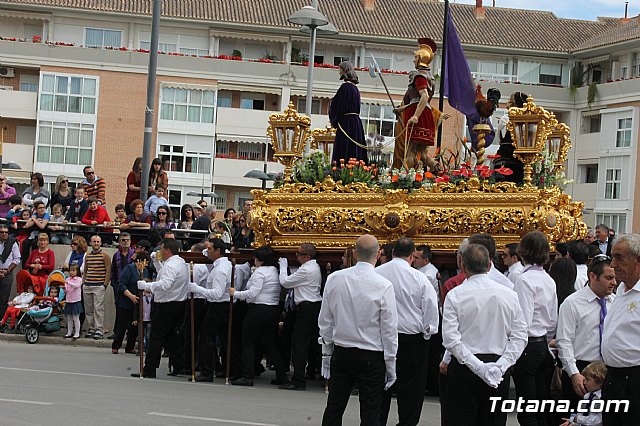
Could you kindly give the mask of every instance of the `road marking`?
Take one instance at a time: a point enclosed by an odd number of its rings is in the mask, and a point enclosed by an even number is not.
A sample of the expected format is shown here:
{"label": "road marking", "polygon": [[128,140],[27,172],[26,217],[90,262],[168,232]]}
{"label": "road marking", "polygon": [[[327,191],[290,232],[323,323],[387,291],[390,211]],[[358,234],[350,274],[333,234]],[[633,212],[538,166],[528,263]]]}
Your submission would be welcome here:
{"label": "road marking", "polygon": [[212,422],[234,424],[240,425],[257,426],[280,426],[273,424],[263,423],[244,421],[225,419],[202,417],[183,415],[164,413],[150,412],[146,414],[149,415],[164,417],[194,420],[207,421]]}
{"label": "road marking", "polygon": [[44,402],[32,401],[22,400],[6,399],[0,398],[0,402],[20,403],[26,404],[39,405],[52,405],[55,403],[48,402]]}

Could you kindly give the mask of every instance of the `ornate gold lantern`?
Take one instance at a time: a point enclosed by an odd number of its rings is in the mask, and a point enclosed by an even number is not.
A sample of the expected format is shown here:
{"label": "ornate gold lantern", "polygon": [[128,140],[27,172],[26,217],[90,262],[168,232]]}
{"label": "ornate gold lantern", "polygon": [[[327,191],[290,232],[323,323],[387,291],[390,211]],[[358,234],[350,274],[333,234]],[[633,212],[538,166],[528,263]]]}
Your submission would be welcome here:
{"label": "ornate gold lantern", "polygon": [[513,155],[524,163],[524,185],[530,188],[532,180],[532,165],[540,156],[543,150],[548,136],[551,131],[551,123],[554,118],[552,114],[541,107],[536,106],[532,97],[529,97],[527,103],[521,108],[513,107],[509,109],[509,118],[508,129],[511,133],[515,149]]}
{"label": "ornate gold lantern", "polygon": [[332,157],[333,147],[335,140],[336,134],[336,130],[329,125],[327,125],[326,128],[317,128],[312,130],[312,139],[311,146],[313,149],[317,149],[323,152],[330,160]]}
{"label": "ornate gold lantern", "polygon": [[310,136],[310,125],[311,121],[310,117],[298,114],[294,107],[293,102],[290,102],[284,113],[274,113],[269,116],[269,125],[267,129],[267,135],[271,138],[274,151],[273,157],[285,166],[285,182],[291,182],[291,175],[293,166],[298,159],[302,158],[305,145]]}
{"label": "ornate gold lantern", "polygon": [[565,166],[564,164],[569,150],[571,148],[570,135],[570,128],[565,124],[556,122],[552,128],[547,141],[547,148],[553,158],[555,167],[553,172],[558,172],[563,170]]}

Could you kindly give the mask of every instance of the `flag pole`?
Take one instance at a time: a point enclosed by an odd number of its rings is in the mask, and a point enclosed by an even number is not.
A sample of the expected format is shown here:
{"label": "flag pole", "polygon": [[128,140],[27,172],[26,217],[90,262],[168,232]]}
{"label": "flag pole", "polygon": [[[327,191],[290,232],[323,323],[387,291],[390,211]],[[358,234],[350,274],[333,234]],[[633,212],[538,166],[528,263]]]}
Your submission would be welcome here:
{"label": "flag pole", "polygon": [[[443,27],[443,33],[441,53],[441,68],[440,77],[439,100],[439,110],[443,113],[444,105],[444,91],[445,83],[446,61],[446,44],[448,29],[449,4],[449,0],[445,0],[444,18]],[[439,124],[439,127],[437,137],[437,149],[440,149],[442,144],[442,129],[443,123],[442,120]]]}

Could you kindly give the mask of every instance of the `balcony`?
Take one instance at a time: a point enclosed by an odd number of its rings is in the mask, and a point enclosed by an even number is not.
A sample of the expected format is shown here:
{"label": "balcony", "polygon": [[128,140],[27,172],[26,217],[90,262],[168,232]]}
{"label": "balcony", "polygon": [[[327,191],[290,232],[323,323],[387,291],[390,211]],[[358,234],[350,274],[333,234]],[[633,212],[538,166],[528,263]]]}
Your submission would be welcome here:
{"label": "balcony", "polygon": [[[214,165],[213,184],[226,186],[260,188],[262,181],[255,179],[241,177],[251,170],[263,170],[264,163],[259,161],[219,158],[215,158]],[[268,173],[277,173],[283,171],[284,167],[281,164],[273,162],[268,162],[267,169]],[[272,186],[272,182],[267,182],[268,187]]]}
{"label": "balcony", "polygon": [[6,90],[0,90],[0,118],[6,118],[36,120],[37,93],[33,92]]}

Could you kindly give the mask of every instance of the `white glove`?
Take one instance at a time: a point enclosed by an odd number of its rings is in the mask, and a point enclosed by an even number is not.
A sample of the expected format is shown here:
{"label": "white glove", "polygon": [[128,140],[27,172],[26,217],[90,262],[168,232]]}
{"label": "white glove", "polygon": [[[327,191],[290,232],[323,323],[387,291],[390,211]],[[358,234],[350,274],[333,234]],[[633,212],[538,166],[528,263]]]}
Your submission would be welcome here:
{"label": "white glove", "polygon": [[146,281],[142,280],[138,280],[137,282],[137,286],[139,290],[146,290],[147,288],[148,283]]}
{"label": "white glove", "polygon": [[323,355],[322,357],[321,372],[321,376],[326,379],[330,379],[330,367],[331,355]]}
{"label": "white glove", "polygon": [[495,363],[487,363],[488,370],[486,371],[484,381],[488,383],[491,387],[497,388],[500,383],[502,382],[504,373],[502,369],[499,364]]}
{"label": "white glove", "polygon": [[394,383],[395,383],[397,378],[396,375],[395,371],[391,371],[387,370],[385,374],[385,381],[384,390],[389,390]]}
{"label": "white glove", "polygon": [[286,269],[288,266],[288,262],[287,258],[286,258],[280,257],[282,258],[279,258],[278,262],[281,270],[286,270]]}
{"label": "white glove", "polygon": [[190,282],[188,284],[188,291],[192,293],[199,294],[199,289],[202,287],[199,287],[196,283]]}

